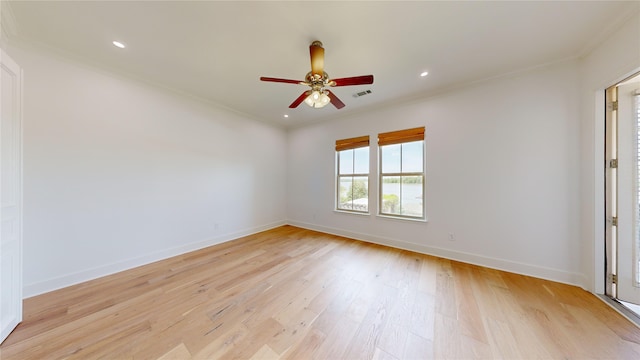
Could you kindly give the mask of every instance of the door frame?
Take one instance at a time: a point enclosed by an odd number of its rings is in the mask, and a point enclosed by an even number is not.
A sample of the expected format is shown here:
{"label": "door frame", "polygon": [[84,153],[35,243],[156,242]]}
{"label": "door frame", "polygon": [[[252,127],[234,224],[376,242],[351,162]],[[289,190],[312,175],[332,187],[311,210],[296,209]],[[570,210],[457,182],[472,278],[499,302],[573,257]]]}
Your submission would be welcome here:
{"label": "door frame", "polygon": [[604,251],[605,279],[604,277],[605,294],[612,298],[616,298],[617,294],[616,281],[613,281],[617,275],[617,227],[613,220],[617,217],[617,167],[612,166],[613,161],[617,161],[617,140],[618,136],[617,127],[617,105],[617,91],[618,83],[605,89],[604,151]]}
{"label": "door frame", "polygon": [[[604,92],[604,120],[602,137],[604,162],[602,177],[604,183],[602,197],[603,201],[602,212],[604,227],[603,231],[604,241],[604,271],[603,275],[604,294],[613,299],[618,299],[619,291],[618,283],[619,265],[619,257],[618,228],[617,224],[619,209],[618,189],[620,185],[618,170],[618,164],[619,118],[618,106],[619,96],[618,88],[629,80],[640,76],[640,68],[614,84],[606,88]],[[596,272],[596,279],[600,276]],[[596,293],[598,288],[596,283]]]}
{"label": "door frame", "polygon": [[[6,194],[0,193],[0,267],[4,276],[0,280],[0,296],[2,303],[0,322],[0,343],[2,343],[22,320],[23,290],[22,250],[23,226],[23,150],[22,146],[23,132],[22,120],[23,112],[23,72],[19,65],[8,56],[3,49],[0,49],[0,66],[13,80],[12,95],[10,99],[13,111],[7,124],[7,119],[2,119],[2,127],[9,123],[11,132],[7,135],[2,133],[3,129],[0,126],[0,144],[3,149],[3,157],[7,156],[8,165],[0,161],[0,171],[10,170],[8,179],[3,175],[0,184],[2,188],[7,189],[1,182],[7,179],[13,181],[9,199],[5,202]],[[7,99],[6,94],[0,94],[1,101],[0,106]],[[9,139],[9,148],[2,141]],[[6,270],[10,273],[8,278],[4,277]],[[9,222],[10,227],[5,228],[5,221]],[[3,210],[10,210],[9,215],[5,214]],[[9,315],[3,311],[9,310]],[[8,155],[4,153],[8,149]]]}

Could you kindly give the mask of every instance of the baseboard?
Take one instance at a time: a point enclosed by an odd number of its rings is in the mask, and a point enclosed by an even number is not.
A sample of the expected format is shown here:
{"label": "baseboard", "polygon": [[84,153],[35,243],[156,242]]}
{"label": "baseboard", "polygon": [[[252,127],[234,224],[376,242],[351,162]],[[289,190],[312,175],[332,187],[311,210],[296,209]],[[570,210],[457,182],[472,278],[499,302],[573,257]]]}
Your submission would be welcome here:
{"label": "baseboard", "polygon": [[583,274],[567,272],[566,271],[517,262],[447,249],[438,247],[423,245],[361,233],[317,225],[293,220],[289,220],[288,224],[294,226],[335,235],[346,237],[362,241],[435,256],[494,269],[525,275],[581,287],[586,290],[587,279]]}
{"label": "baseboard", "polygon": [[287,221],[278,221],[272,223],[218,236],[213,238],[158,251],[142,256],[116,262],[75,273],[70,274],[36,283],[25,285],[23,289],[23,297],[27,298],[73,285],[137,267],[186,253],[222,243],[264,231],[281,226],[286,225]]}
{"label": "baseboard", "polygon": [[244,230],[226,234],[203,241],[195,242],[137,257],[50,279],[41,282],[25,285],[23,289],[24,298],[27,298],[126,270],[186,253],[226,242],[288,224],[293,226],[350,238],[357,240],[416,252],[495,269],[531,276],[581,287],[588,290],[586,277],[582,274],[570,272],[500,259],[437,247],[423,245],[367,234],[291,220],[287,221],[280,221]]}

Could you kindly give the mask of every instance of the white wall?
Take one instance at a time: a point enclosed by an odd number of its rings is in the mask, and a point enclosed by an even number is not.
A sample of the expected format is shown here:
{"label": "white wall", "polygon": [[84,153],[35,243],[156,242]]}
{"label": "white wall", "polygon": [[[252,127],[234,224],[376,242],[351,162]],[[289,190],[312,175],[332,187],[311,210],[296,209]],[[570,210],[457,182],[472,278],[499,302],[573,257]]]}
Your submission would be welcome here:
{"label": "white wall", "polygon": [[635,13],[614,33],[586,57],[582,60],[581,69],[582,88],[581,99],[581,139],[580,143],[581,153],[581,222],[580,226],[581,240],[582,272],[588,276],[588,289],[598,293],[604,293],[604,130],[604,89],[615,84],[635,72],[640,71],[640,13]]}
{"label": "white wall", "polygon": [[25,296],[33,295],[282,224],[286,220],[285,209],[286,133],[281,130],[170,92],[88,67],[43,51],[23,46],[10,48],[10,54],[24,69],[24,272]]}
{"label": "white wall", "polygon": [[[580,269],[579,212],[579,68],[577,62],[570,61],[505,78],[496,79],[435,97],[374,111],[333,122],[310,126],[290,131],[288,156],[289,192],[287,213],[292,224],[507,270],[575,284],[585,283]],[[334,212],[334,140],[368,134],[375,144],[377,133],[414,127],[426,125],[426,198],[428,223],[338,213]],[[376,189],[377,147],[372,145],[372,189]],[[448,232],[455,235],[456,241],[448,241]],[[370,203],[376,203],[376,197],[371,194]]]}

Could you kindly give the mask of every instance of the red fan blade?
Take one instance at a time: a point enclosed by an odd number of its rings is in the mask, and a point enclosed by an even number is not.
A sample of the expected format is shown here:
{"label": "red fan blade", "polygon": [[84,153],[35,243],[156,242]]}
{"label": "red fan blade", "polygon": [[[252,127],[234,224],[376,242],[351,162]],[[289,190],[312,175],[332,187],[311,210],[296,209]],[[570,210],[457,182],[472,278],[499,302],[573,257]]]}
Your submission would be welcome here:
{"label": "red fan blade", "polygon": [[349,86],[356,85],[371,84],[375,81],[373,75],[367,75],[363,76],[350,77],[346,78],[332,79],[329,83],[329,85],[334,86]]}
{"label": "red fan blade", "polygon": [[338,109],[340,109],[344,107],[345,105],[337,96],[330,91],[329,90],[325,90],[330,99],[330,102]]}
{"label": "red fan blade", "polygon": [[298,84],[304,84],[304,82],[299,80],[294,80],[277,78],[265,77],[260,77],[261,82],[262,81],[273,82],[285,83]]}
{"label": "red fan blade", "polygon": [[310,52],[312,75],[318,75],[322,77],[324,73],[324,49],[322,43],[319,41],[314,41],[310,46]]}
{"label": "red fan blade", "polygon": [[289,108],[295,108],[299,106],[309,95],[309,93],[310,92],[306,91],[300,95],[296,100],[289,105]]}

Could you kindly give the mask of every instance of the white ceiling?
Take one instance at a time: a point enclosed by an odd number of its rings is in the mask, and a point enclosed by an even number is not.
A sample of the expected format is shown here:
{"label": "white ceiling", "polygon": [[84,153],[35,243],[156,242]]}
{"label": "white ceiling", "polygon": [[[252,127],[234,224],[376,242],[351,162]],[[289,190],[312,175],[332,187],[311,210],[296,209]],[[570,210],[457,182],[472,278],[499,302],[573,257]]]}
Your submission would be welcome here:
{"label": "white ceiling", "polygon": [[[640,10],[640,2],[593,1],[589,2],[440,2],[363,1],[349,2],[282,1],[230,2],[143,1],[8,2],[2,1],[9,4],[16,26],[15,39],[41,43],[53,47],[89,63],[201,98],[260,120],[289,127],[325,120],[434,93],[480,80],[583,55],[606,36],[630,14]],[[334,92],[347,106],[339,111],[330,105],[322,109],[311,109],[303,103],[295,110],[287,106],[307,88],[300,85],[261,82],[258,77],[265,76],[302,80],[310,68],[308,45],[314,40],[323,41],[325,49],[325,71],[333,78],[372,74],[376,77],[373,85],[333,88]],[[110,44],[114,39],[125,43],[128,48],[121,50]],[[368,89],[373,93],[356,99],[352,94]],[[423,79],[418,75],[425,70],[430,73]]]}

